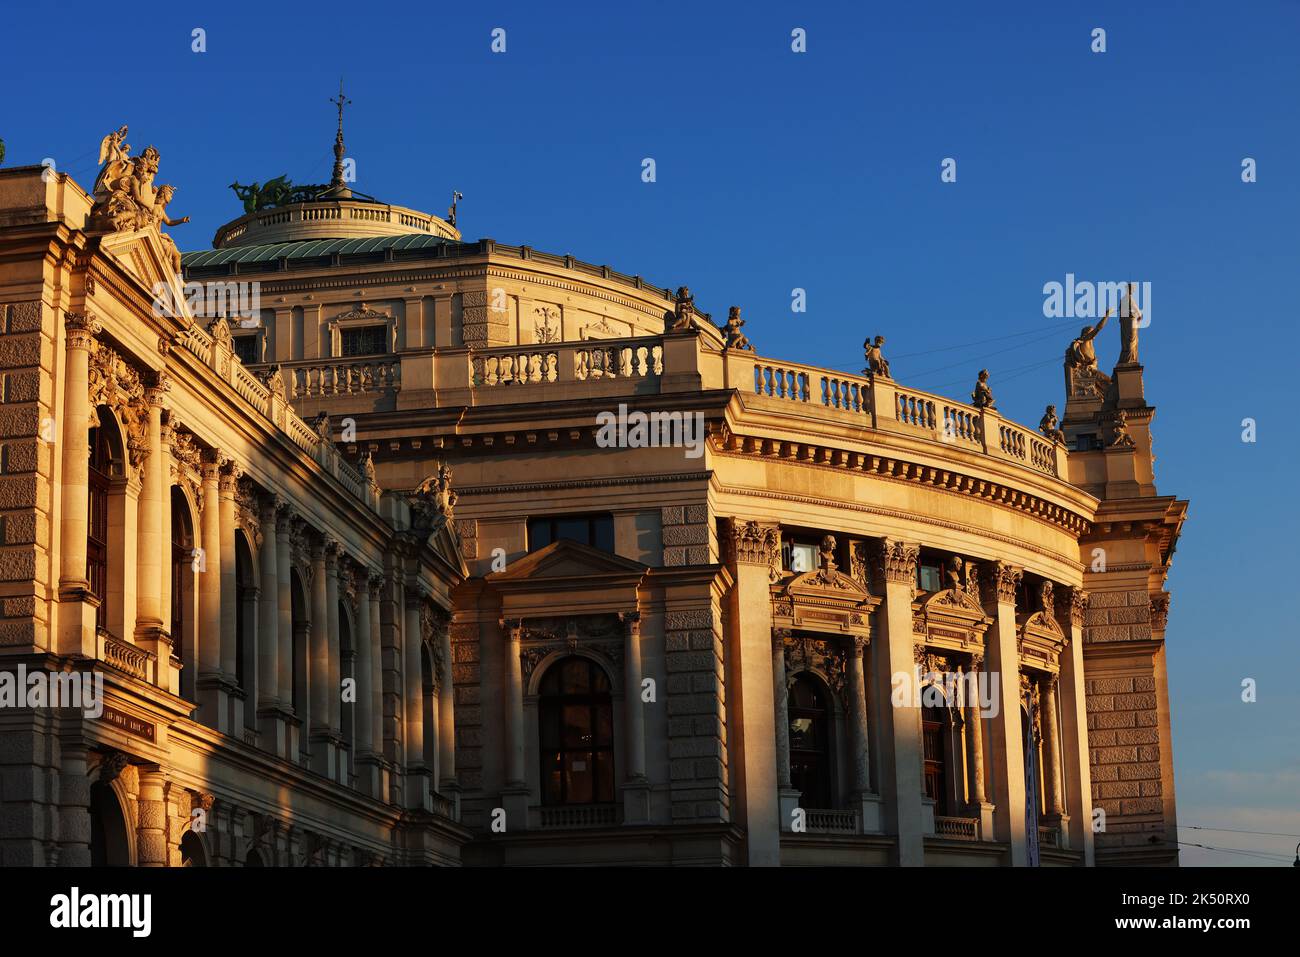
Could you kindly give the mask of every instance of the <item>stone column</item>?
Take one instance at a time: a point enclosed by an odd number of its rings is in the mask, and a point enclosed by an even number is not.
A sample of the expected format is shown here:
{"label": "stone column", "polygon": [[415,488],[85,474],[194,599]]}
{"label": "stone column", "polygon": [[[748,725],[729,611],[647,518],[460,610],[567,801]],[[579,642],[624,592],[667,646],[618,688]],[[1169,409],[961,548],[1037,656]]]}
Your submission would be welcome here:
{"label": "stone column", "polygon": [[502,800],[508,829],[527,829],[527,811],[530,795],[526,779],[523,700],[524,692],[521,655],[522,622],[519,618],[501,621],[501,627],[508,632],[505,655],[506,699],[504,706],[505,734],[505,785],[502,792]]}
{"label": "stone column", "polygon": [[280,500],[275,494],[262,498],[259,511],[259,523],[262,539],[259,555],[259,583],[257,639],[258,647],[258,679],[257,722],[263,746],[281,758],[289,756],[283,713],[286,704],[280,697],[282,689],[280,671],[281,647],[281,616],[282,590],[287,592],[287,585],[279,567],[281,549],[279,543],[277,516]]}
{"label": "stone column", "polygon": [[979,695],[975,692],[980,686],[980,672],[983,662],[983,656],[975,653],[972,657],[967,673],[968,677],[966,685],[970,690],[965,710],[968,754],[968,783],[971,811],[980,821],[980,836],[982,840],[991,840],[993,836],[993,806],[987,802],[984,759],[982,709]]}
{"label": "stone column", "polygon": [[168,863],[168,851],[166,833],[167,806],[165,800],[166,773],[156,766],[152,768],[140,767],[139,772],[137,839],[137,862],[140,867],[165,867]]}
{"label": "stone column", "polygon": [[423,758],[424,729],[423,724],[423,686],[421,652],[423,629],[421,612],[425,597],[416,582],[409,580],[404,590],[403,665],[403,731],[407,789],[405,797],[407,808],[431,808],[430,777]]}
{"label": "stone column", "polygon": [[1000,561],[985,565],[987,571],[982,577],[986,604],[993,608],[995,622],[987,639],[988,664],[998,708],[997,715],[990,719],[992,762],[997,772],[991,787],[995,805],[995,839],[1009,844],[1013,866],[1024,866],[1028,863],[1027,848],[1025,773],[1020,704],[1019,656],[1017,643],[1016,594],[1023,571]]}
{"label": "stone column", "polygon": [[372,730],[371,749],[377,755],[383,755],[383,729],[384,699],[381,630],[381,597],[384,580],[383,573],[375,572],[370,574],[367,583],[370,602],[371,652],[373,726]]}
{"label": "stone column", "polygon": [[[734,673],[740,681],[737,695],[728,699],[728,733],[738,737],[732,754],[738,751],[744,770],[739,796],[747,834],[748,862],[750,866],[780,866],[780,830],[789,822],[782,822],[777,770],[774,679],[771,666],[771,576],[780,564],[780,526],[732,518],[730,525],[730,563],[735,584],[730,595],[730,635],[728,641],[736,662]],[[734,733],[730,715],[735,717]]]}
{"label": "stone column", "polygon": [[[169,578],[164,567],[164,556],[170,556],[170,543],[162,540],[163,512],[166,503],[169,463],[163,450],[161,421],[163,397],[170,386],[165,377],[160,377],[157,385],[146,389],[145,394],[149,408],[148,432],[149,454],[144,464],[142,485],[138,508],[137,595],[135,633],[137,640],[153,643],[148,649],[158,655],[156,643],[163,626],[162,590],[165,578]],[[159,674],[164,674],[166,661],[159,657]]]}
{"label": "stone column", "polygon": [[882,725],[878,741],[883,742],[880,790],[889,816],[886,822],[897,833],[899,865],[921,867],[924,863],[923,759],[920,710],[911,694],[898,704],[893,701],[893,683],[896,676],[911,689],[916,681],[915,658],[912,633],[912,609],[920,545],[884,538],[876,544],[874,551],[875,574],[884,591],[883,618],[886,633],[883,640],[873,643],[877,650],[877,695],[892,705],[881,709]]}
{"label": "stone column", "polygon": [[848,657],[848,673],[851,709],[850,719],[853,758],[852,799],[854,807],[858,809],[861,817],[862,833],[878,833],[881,828],[880,798],[871,787],[868,711],[864,657],[868,646],[868,638],[856,635],[849,638]]}
{"label": "stone column", "polygon": [[645,721],[644,704],[641,697],[643,677],[641,650],[641,618],[639,610],[620,614],[624,629],[624,705],[625,745],[627,772],[623,791],[624,825],[648,823],[650,818],[650,789],[646,771]]}
{"label": "stone column", "polygon": [[327,576],[326,559],[327,546],[323,540],[316,540],[311,547],[311,611],[309,631],[309,666],[310,727],[309,739],[313,768],[317,773],[334,780],[337,776],[336,752],[330,726],[331,716],[330,696],[338,694],[337,688],[330,685],[331,677]]}
{"label": "stone column", "polygon": [[1047,800],[1046,814],[1058,822],[1063,809],[1060,767],[1060,746],[1056,708],[1056,694],[1058,679],[1056,675],[1044,675],[1039,682],[1041,701],[1041,717],[1042,721],[1044,780]]}
{"label": "stone column", "polygon": [[377,717],[375,694],[375,659],[372,653],[372,644],[378,640],[373,626],[370,579],[368,571],[359,565],[355,570],[355,584],[357,633],[355,637],[355,679],[356,683],[355,728],[353,763],[356,770],[358,790],[377,799],[383,798],[380,789],[381,778],[378,755],[375,751],[375,736],[374,727]]}
{"label": "stone column", "polygon": [[443,622],[435,635],[439,650],[438,661],[440,673],[438,682],[439,688],[437,707],[438,716],[439,768],[438,791],[458,805],[455,753],[455,725],[453,668],[449,622]]}
{"label": "stone column", "polygon": [[342,710],[341,691],[341,653],[339,611],[340,578],[344,563],[340,560],[342,552],[340,544],[333,540],[327,540],[325,547],[326,591],[326,611],[329,672],[328,676],[329,726],[331,734],[337,739],[341,737],[341,714]]}
{"label": "stone column", "polygon": [[778,802],[778,818],[781,831],[790,831],[794,812],[799,806],[801,794],[792,787],[789,733],[788,698],[788,683],[785,665],[785,642],[791,635],[790,629],[774,629],[771,633],[771,669],[773,680],[774,714],[774,725],[776,749],[776,771]]}
{"label": "stone column", "polygon": [[1057,618],[1067,630],[1068,642],[1061,655],[1060,690],[1062,720],[1059,732],[1065,781],[1065,800],[1069,815],[1068,827],[1062,829],[1068,834],[1069,848],[1082,851],[1085,865],[1092,866],[1095,862],[1090,756],[1087,740],[1086,696],[1083,651],[1083,624],[1089,601],[1088,593],[1081,588],[1060,588],[1056,590]]}
{"label": "stone column", "polygon": [[[237,598],[235,547],[236,517],[235,500],[236,486],[242,471],[233,461],[219,477],[220,567],[220,668],[225,682],[230,689],[236,687],[237,663],[237,617],[241,612]],[[228,693],[229,727],[221,729],[233,734],[242,735],[244,724],[242,713],[243,698]],[[250,689],[240,689],[245,693]]]}
{"label": "stone column", "polygon": [[[293,533],[296,516],[288,502],[281,502],[276,509],[277,584],[277,619],[278,695],[283,722],[285,726],[285,756],[295,764],[302,764],[302,735],[308,731],[302,724],[302,714],[297,713],[298,705],[294,700],[294,689],[296,662],[294,655],[294,626],[292,608]],[[307,708],[304,700],[301,707]]]}
{"label": "stone column", "polygon": [[61,436],[62,458],[60,565],[60,601],[66,603],[60,617],[60,652],[94,657],[96,653],[95,616],[97,606],[94,599],[88,601],[89,587],[86,556],[89,518],[89,435],[91,408],[89,398],[89,363],[96,336],[103,330],[99,322],[90,316],[70,313],[65,315],[66,337],[66,360],[63,417]]}
{"label": "stone column", "polygon": [[214,450],[204,454],[201,464],[202,501],[200,551],[196,557],[198,570],[196,582],[199,593],[199,613],[195,629],[196,659],[198,667],[195,684],[200,706],[199,719],[216,730],[230,732],[226,703],[226,693],[222,677],[222,557],[219,497],[220,453]]}

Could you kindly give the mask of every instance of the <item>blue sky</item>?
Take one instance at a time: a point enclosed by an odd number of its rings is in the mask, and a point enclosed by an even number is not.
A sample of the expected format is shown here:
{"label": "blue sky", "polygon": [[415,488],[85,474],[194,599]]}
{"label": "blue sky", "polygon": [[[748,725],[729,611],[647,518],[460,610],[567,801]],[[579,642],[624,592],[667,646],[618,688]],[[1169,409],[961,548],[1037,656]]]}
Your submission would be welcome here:
{"label": "blue sky", "polygon": [[[606,264],[664,286],[687,283],[715,319],[739,303],[759,352],[857,372],[864,335],[885,334],[895,376],[917,387],[964,397],[985,365],[1003,413],[1033,425],[1047,402],[1064,400],[1059,356],[1081,322],[1043,318],[1043,285],[1071,273],[1084,280],[1149,280],[1153,295],[1141,349],[1155,426],[1158,488],[1193,502],[1172,575],[1168,649],[1180,824],[1300,834],[1300,702],[1294,594],[1300,568],[1290,554],[1300,533],[1288,486],[1297,464],[1295,277],[1300,254],[1298,2],[1251,3],[897,4],[584,4],[546,5],[314,4],[293,13],[271,4],[197,3],[114,19],[95,7],[61,6],[58,56],[51,59],[49,11],[28,4],[6,11],[6,89],[0,112],[8,166],[51,159],[89,188],[100,137],[127,121],[136,151],[152,141],[163,154],[159,180],[180,186],[170,211],[194,221],[171,231],[183,250],[207,248],[217,226],[242,212],[227,184],[287,175],[298,183],[328,180],[338,74],[346,74],[348,154],[357,160],[358,188],[389,201],[442,214],[454,187],[464,192],[460,223],[467,238],[489,237]],[[1182,840],[1290,856],[1296,839],[1185,830]],[[1183,863],[1268,864],[1268,860],[1186,848]],[[1112,327],[1097,342],[1103,367],[1119,352]],[[792,288],[807,289],[807,314],[790,312]],[[1244,677],[1259,681],[1257,703],[1239,700]],[[1241,182],[1242,158],[1258,161],[1258,183]],[[1021,333],[1019,338],[934,354],[934,350]],[[1107,30],[1107,52],[1090,52],[1092,28]],[[490,31],[506,29],[506,53],[490,53]],[[207,53],[190,52],[193,28],[207,30]],[[957,160],[957,182],[940,183],[940,162]],[[807,30],[807,53],[790,51],[793,28]],[[1258,421],[1258,442],[1240,440],[1244,417]],[[655,158],[657,182],[641,182],[642,158]]]}

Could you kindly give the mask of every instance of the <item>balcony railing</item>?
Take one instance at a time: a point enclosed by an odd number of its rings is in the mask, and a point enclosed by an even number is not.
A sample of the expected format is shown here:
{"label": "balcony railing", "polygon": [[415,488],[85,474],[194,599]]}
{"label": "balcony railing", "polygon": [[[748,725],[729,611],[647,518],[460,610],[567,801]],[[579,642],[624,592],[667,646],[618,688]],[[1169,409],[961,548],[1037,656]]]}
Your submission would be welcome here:
{"label": "balcony railing", "polygon": [[614,804],[580,805],[549,807],[539,808],[541,829],[568,829],[610,827],[618,824],[619,806]]}
{"label": "balcony railing", "polygon": [[935,816],[935,830],[936,836],[952,840],[979,841],[979,823],[977,818],[972,818],[945,816]]}
{"label": "balcony railing", "polygon": [[1038,829],[1039,843],[1040,847],[1059,848],[1061,844],[1059,827],[1055,826],[1039,825]]}
{"label": "balcony railing", "polygon": [[471,383],[474,388],[622,379],[644,379],[661,375],[664,369],[662,344],[657,337],[616,340],[588,340],[527,346],[511,346],[472,350],[470,354]]}
{"label": "balcony railing", "polygon": [[856,834],[860,831],[857,812],[853,810],[829,809],[806,809],[806,825],[809,833],[841,834]]}

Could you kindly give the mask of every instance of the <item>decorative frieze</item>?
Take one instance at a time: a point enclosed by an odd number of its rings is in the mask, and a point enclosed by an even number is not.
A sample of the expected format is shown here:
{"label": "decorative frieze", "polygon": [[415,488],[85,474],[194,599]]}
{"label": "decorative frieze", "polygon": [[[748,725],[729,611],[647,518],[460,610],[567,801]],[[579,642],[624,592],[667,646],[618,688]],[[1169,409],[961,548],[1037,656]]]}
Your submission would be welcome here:
{"label": "decorative frieze", "polygon": [[831,639],[817,638],[807,634],[792,634],[786,631],[781,631],[787,684],[792,684],[799,672],[811,672],[819,674],[837,697],[842,697],[846,683],[846,662],[844,649],[838,642]]}

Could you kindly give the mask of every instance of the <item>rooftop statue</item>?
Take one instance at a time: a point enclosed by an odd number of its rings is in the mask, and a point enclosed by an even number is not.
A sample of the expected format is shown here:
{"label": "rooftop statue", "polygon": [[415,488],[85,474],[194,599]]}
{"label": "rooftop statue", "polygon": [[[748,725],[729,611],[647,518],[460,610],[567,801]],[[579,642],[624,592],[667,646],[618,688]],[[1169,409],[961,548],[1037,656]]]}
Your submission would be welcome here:
{"label": "rooftop statue", "polygon": [[255,182],[249,185],[233,182],[230,187],[242,202],[246,213],[251,213],[268,208],[312,201],[327,191],[330,187],[322,184],[302,185],[295,186],[284,174],[262,184]]}
{"label": "rooftop statue", "polygon": [[1072,341],[1067,349],[1065,359],[1067,366],[1097,368],[1097,360],[1093,340],[1103,328],[1110,314],[1108,309],[1101,320],[1094,326],[1084,326],[1081,330],[1079,336]]}
{"label": "rooftop statue", "polygon": [[989,373],[986,369],[979,372],[976,386],[971,395],[972,403],[975,407],[982,410],[987,409],[996,411],[995,401],[988,383]]}
{"label": "rooftop statue", "polygon": [[1116,410],[1110,422],[1108,440],[1106,444],[1108,448],[1134,448],[1136,444],[1133,438],[1128,431],[1126,416],[1124,410]]}
{"label": "rooftop statue", "polygon": [[726,336],[726,341],[724,345],[724,350],[754,351],[753,347],[748,338],[740,331],[746,322],[740,318],[741,309],[737,306],[731,306],[726,324],[723,330]]}
{"label": "rooftop statue", "polygon": [[438,527],[439,523],[451,520],[458,495],[452,488],[452,469],[444,462],[435,474],[427,478],[406,497],[410,508],[413,528],[417,531],[430,533]]}
{"label": "rooftop statue", "polygon": [[1125,305],[1121,310],[1120,320],[1121,326],[1121,351],[1118,364],[1136,364],[1138,360],[1138,330],[1143,314],[1137,305],[1133,295],[1134,283],[1128,283]]}
{"label": "rooftop statue", "polygon": [[1055,405],[1047,405],[1039,426],[1040,432],[1050,440],[1054,442],[1065,443],[1065,436],[1060,427]]}
{"label": "rooftop statue", "polygon": [[[125,143],[127,129],[125,125],[103,138],[100,148],[101,168],[95,180],[94,201],[88,223],[89,229],[122,232],[138,230],[151,226],[176,226],[190,221],[188,217],[173,219],[167,215],[166,207],[175,194],[175,187],[168,185],[155,188],[153,184],[159,165],[159,152],[151,145],[139,156],[130,157],[130,145]],[[170,247],[176,270],[180,269],[179,254],[171,240],[164,236]]]}
{"label": "rooftop statue", "polygon": [[1092,326],[1084,326],[1081,330],[1079,336],[1072,340],[1065,353],[1065,366],[1068,397],[1087,397],[1104,395],[1109,384],[1110,378],[1099,369],[1093,341],[1104,327],[1111,312],[1109,308],[1098,323]]}
{"label": "rooftop statue", "polygon": [[697,330],[696,321],[697,315],[708,321],[711,316],[707,313],[697,313],[694,304],[694,297],[687,286],[678,287],[675,297],[674,309],[666,314],[665,318],[669,332],[689,332]]}
{"label": "rooftop statue", "polygon": [[863,346],[866,366],[862,373],[869,376],[879,376],[883,378],[891,378],[889,363],[883,356],[882,349],[886,338],[877,334],[873,343],[870,337],[865,340]]}

